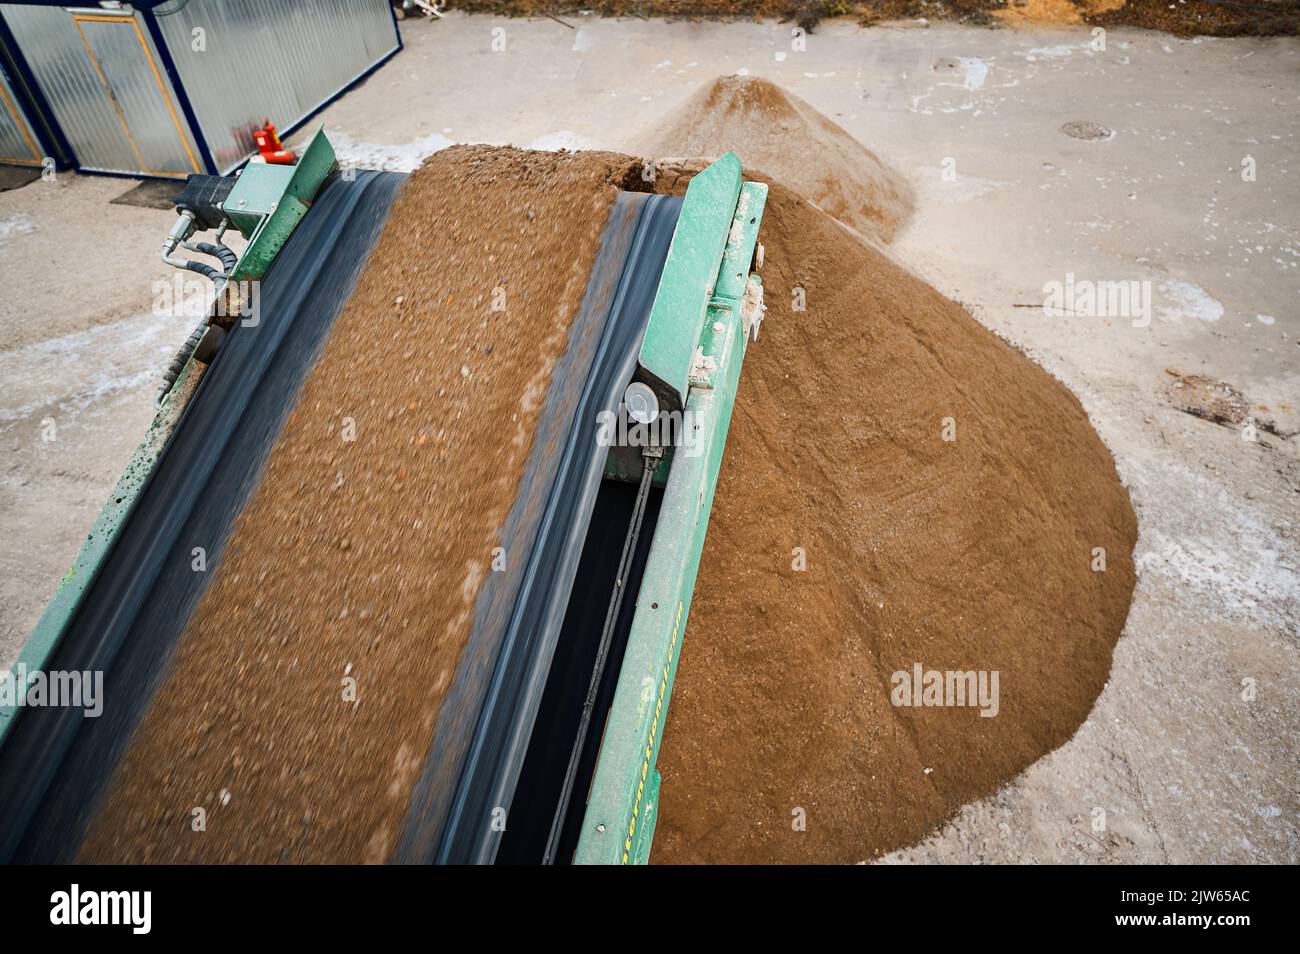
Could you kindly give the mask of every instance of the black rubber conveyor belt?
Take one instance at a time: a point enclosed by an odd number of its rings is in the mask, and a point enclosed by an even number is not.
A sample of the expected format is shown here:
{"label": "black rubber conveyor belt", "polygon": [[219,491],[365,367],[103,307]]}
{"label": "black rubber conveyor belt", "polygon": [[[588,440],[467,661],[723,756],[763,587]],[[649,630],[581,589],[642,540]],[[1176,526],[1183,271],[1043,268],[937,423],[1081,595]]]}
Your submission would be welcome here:
{"label": "black rubber conveyor belt", "polygon": [[[231,333],[201,383],[46,666],[51,670],[103,670],[105,709],[100,719],[85,719],[73,709],[23,709],[0,747],[0,861],[67,861],[75,857],[112,774],[164,675],[166,664],[212,574],[190,572],[190,549],[202,545],[213,568],[332,324],[348,297],[405,176],[360,172],[353,183],[336,179],[327,184],[262,281],[260,323]],[[579,563],[600,559],[583,549],[592,517],[618,522],[617,513],[595,505],[607,450],[596,444],[597,413],[615,409],[631,375],[681,204],[678,198],[622,193],[613,205],[580,312],[571,323],[568,349],[553,371],[531,456],[501,537],[512,557],[508,572],[488,574],[476,605],[473,630],[438,718],[430,751],[412,797],[396,861],[491,862],[501,841],[490,819],[493,808],[511,805],[535,726],[554,660],[562,626],[602,615],[610,593],[585,581],[601,574],[579,570]],[[603,527],[599,538],[620,539],[618,528]]]}

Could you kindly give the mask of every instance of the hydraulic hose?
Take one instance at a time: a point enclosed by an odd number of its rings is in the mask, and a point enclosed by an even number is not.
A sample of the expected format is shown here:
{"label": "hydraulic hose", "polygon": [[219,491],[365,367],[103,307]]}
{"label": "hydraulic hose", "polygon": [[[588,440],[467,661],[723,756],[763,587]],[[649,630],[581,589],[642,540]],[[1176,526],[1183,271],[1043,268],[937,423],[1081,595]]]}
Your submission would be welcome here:
{"label": "hydraulic hose", "polygon": [[238,259],[236,253],[231,249],[223,244],[215,244],[204,242],[196,242],[194,243],[186,243],[186,247],[194,250],[220,259],[223,265],[223,271],[227,276],[233,270]]}
{"label": "hydraulic hose", "polygon": [[[207,243],[186,243],[186,247],[220,258],[226,267],[226,272],[200,262],[189,260],[182,263],[182,267],[206,276],[212,280],[215,291],[219,295],[237,258],[233,251],[224,246],[218,246]],[[156,404],[161,405],[187,362],[193,354],[208,327],[209,320],[206,315],[194,329],[170,361],[159,387]]]}
{"label": "hydraulic hose", "polygon": [[[194,260],[188,260],[178,264],[182,267],[208,277],[213,283],[215,293],[219,296],[239,258],[233,250],[221,243],[184,242],[185,248],[217,258],[222,262],[223,268],[219,269]],[[160,385],[156,403],[160,405],[170,391],[181,371],[197,347],[210,323],[206,315],[195,328],[171,360]]]}
{"label": "hydraulic hose", "polygon": [[181,267],[203,275],[213,281],[215,286],[218,282],[224,283],[225,277],[225,273],[217,268],[192,260],[188,260],[182,263]]}
{"label": "hydraulic hose", "polygon": [[173,357],[163,376],[163,380],[159,387],[156,404],[161,405],[173,386],[181,371],[197,347],[208,326],[206,315],[193,330],[187,339]]}

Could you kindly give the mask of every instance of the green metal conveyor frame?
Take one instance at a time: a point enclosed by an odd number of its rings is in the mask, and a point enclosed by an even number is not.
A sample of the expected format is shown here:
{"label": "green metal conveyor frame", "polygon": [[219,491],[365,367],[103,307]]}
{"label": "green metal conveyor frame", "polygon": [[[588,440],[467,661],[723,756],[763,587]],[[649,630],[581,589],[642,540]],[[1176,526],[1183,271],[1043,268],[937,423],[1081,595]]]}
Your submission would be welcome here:
{"label": "green metal conveyor frame", "polygon": [[[768,186],[743,180],[740,160],[729,152],[695,176],[686,191],[638,355],[636,378],[651,385],[667,412],[683,414],[687,443],[671,449],[663,498],[582,821],[574,862],[616,864],[647,862],[653,836],[659,784],[656,763],[743,360],[762,315],[762,286],[758,275],[750,273]],[[47,666],[91,582],[106,563],[121,528],[145,490],[203,374],[198,360],[191,358],[185,366],[78,555],[19,656],[18,665],[31,675]],[[249,166],[222,207],[250,243],[230,278],[260,279],[338,165],[327,140],[318,132],[296,167]],[[0,707],[0,744],[10,735],[19,706]]]}
{"label": "green metal conveyor frame", "polygon": [[742,180],[740,160],[730,152],[691,179],[641,350],[641,369],[651,375],[661,395],[666,388],[680,396],[693,447],[675,449],[658,520],[586,808],[575,863],[598,864],[646,863],[653,836],[660,778],[656,763],[746,346],[761,317],[761,281],[750,272],[768,186]]}

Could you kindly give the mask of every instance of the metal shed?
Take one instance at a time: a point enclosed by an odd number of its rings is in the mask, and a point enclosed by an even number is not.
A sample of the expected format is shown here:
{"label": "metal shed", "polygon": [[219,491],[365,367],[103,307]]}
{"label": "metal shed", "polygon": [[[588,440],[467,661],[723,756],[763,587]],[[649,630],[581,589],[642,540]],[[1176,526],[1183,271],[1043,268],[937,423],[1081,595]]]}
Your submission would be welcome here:
{"label": "metal shed", "polygon": [[179,178],[195,173],[227,174],[257,151],[252,135],[268,118],[286,134],[383,63],[402,47],[389,0],[157,0],[77,6],[38,0],[0,1],[0,162],[33,165],[49,164],[108,174]]}

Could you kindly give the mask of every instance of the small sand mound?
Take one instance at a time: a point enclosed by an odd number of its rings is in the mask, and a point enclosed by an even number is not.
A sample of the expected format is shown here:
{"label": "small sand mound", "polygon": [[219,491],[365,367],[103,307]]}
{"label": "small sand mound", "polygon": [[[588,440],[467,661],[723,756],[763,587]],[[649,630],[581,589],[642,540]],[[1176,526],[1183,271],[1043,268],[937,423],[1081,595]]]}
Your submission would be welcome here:
{"label": "small sand mound", "polygon": [[[856,862],[917,841],[966,802],[987,795],[1072,736],[1105,684],[1134,586],[1135,516],[1109,453],[1071,392],[944,297],[775,182],[763,221],[767,318],[743,370],[659,762],[664,782],[653,859],[663,862]],[[918,664],[924,672],[974,672],[989,692],[994,670],[999,680],[995,705],[905,707],[895,704],[895,672],[911,675]],[[806,311],[792,310],[794,288],[804,288]],[[659,179],[666,192],[683,187],[670,172]],[[1094,571],[1095,548],[1105,548],[1105,571]]]}
{"label": "small sand mound", "polygon": [[863,234],[886,244],[909,219],[913,210],[913,191],[904,178],[851,137],[846,131],[798,97],[761,78],[742,76],[721,77],[696,92],[680,109],[675,122],[640,141],[638,149],[643,155],[714,158],[731,149],[741,157],[747,168],[762,168],[796,191],[813,201],[818,207]]}

